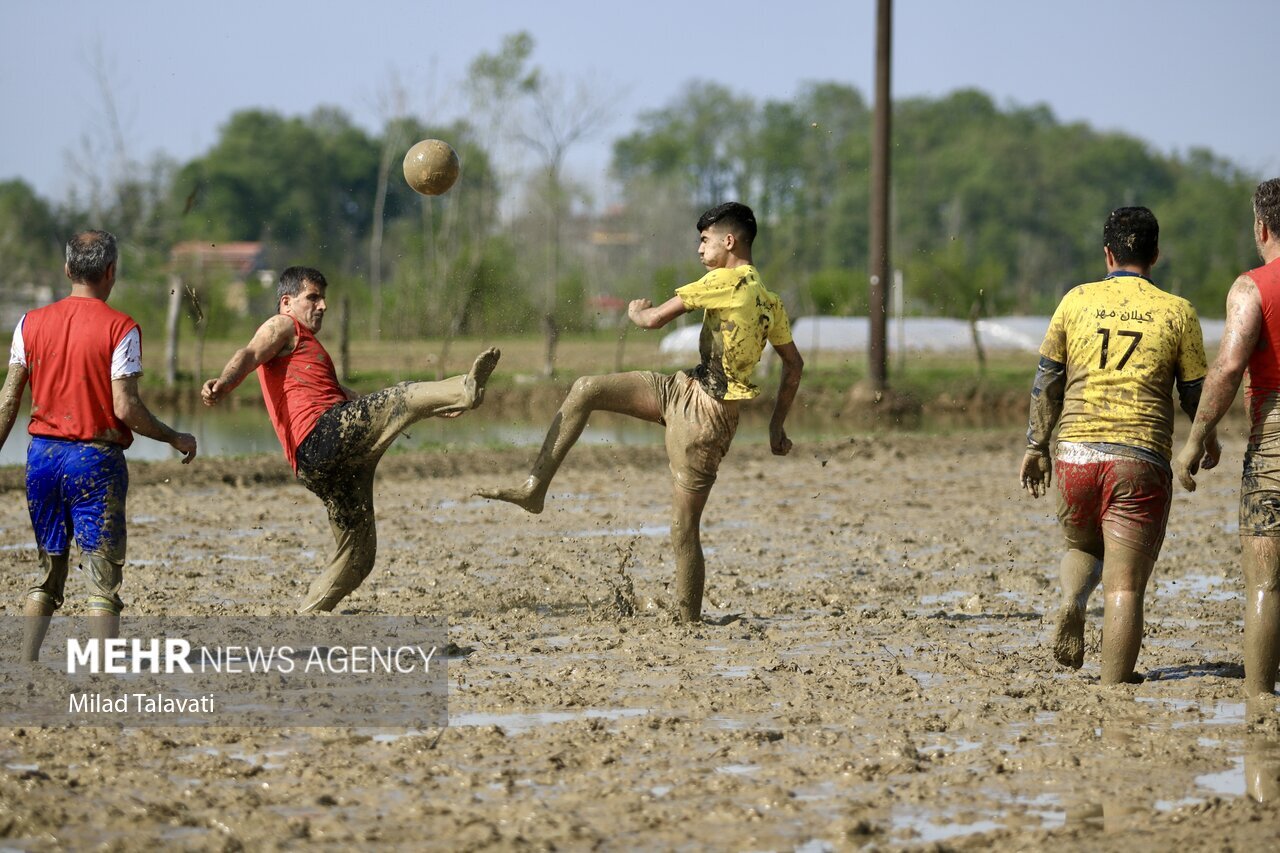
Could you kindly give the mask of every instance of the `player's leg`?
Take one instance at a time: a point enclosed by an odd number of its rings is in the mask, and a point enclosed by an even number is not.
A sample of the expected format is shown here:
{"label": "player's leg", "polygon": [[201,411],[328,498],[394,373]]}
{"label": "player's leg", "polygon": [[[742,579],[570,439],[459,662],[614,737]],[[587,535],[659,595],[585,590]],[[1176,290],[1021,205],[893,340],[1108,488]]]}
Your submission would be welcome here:
{"label": "player's leg", "polygon": [[1100,524],[1101,498],[1099,464],[1083,456],[1077,458],[1069,452],[1055,460],[1055,476],[1057,483],[1057,513],[1067,546],[1059,568],[1062,599],[1056,621],[1052,649],[1055,661],[1078,670],[1083,664],[1084,650],[1084,633],[1088,600],[1102,578],[1103,537]]}
{"label": "player's leg", "polygon": [[1251,536],[1241,535],[1245,596],[1244,635],[1245,689],[1248,696],[1274,693],[1280,660],[1280,538],[1273,536]]}
{"label": "player's leg", "polygon": [[1103,577],[1104,597],[1104,615],[1101,681],[1110,684],[1142,681],[1133,671],[1142,642],[1145,589],[1163,542],[1172,494],[1171,472],[1163,464],[1132,458],[1117,458],[1104,464],[1102,525],[1104,536]]}
{"label": "player's leg", "polygon": [[81,566],[90,581],[90,591],[87,603],[87,618],[90,638],[102,640],[118,637],[120,616],[123,604],[119,595],[127,546],[126,507],[129,482],[127,466],[122,449],[113,445],[80,445],[67,458],[64,469],[65,473],[64,490],[68,497],[74,535],[82,553]]}
{"label": "player's leg", "polygon": [[619,413],[654,423],[662,423],[663,408],[656,383],[662,379],[662,375],[645,372],[622,373],[582,377],[575,381],[551,424],[528,478],[521,486],[509,489],[487,489],[476,492],[479,496],[513,503],[532,513],[540,513],[543,508],[547,491],[562,462],[582,433],[592,412],[606,411]]}
{"label": "player's leg", "polygon": [[1100,544],[1097,549],[1068,548],[1060,564],[1059,575],[1063,598],[1057,617],[1052,648],[1055,661],[1077,670],[1083,665],[1084,649],[1084,632],[1088,600],[1102,578],[1102,562],[1099,556],[1101,549]]}
{"label": "player's leg", "polygon": [[702,514],[709,496],[709,491],[693,492],[673,484],[673,510],[670,534],[676,563],[676,582],[675,589],[678,619],[687,622],[696,622],[701,619],[702,603],[705,580],[705,561],[700,539],[700,526]]}
{"label": "player's leg", "polygon": [[372,438],[371,455],[380,457],[404,429],[419,421],[432,417],[452,415],[478,407],[482,402],[487,381],[498,363],[500,351],[491,347],[477,357],[468,373],[439,381],[420,381],[404,382],[362,398],[357,403],[369,402],[362,414]]}
{"label": "player's leg", "polygon": [[320,496],[326,507],[335,543],[335,551],[327,566],[311,585],[299,612],[331,611],[344,598],[361,584],[371,571],[376,557],[376,524],[373,503],[373,465],[365,465],[347,474],[323,479],[299,469],[299,477],[307,487]]}
{"label": "player's leg", "polygon": [[24,628],[22,660],[29,662],[37,660],[53,614],[62,604],[69,561],[66,553],[52,555],[39,548],[39,560],[41,571],[41,581],[30,589],[24,602]]}
{"label": "player's leg", "polygon": [[711,490],[716,480],[719,467],[732,442],[738,423],[737,404],[714,400],[704,392],[697,382],[683,373],[663,378],[664,419],[666,423],[665,443],[673,479],[673,507],[671,538],[676,561],[676,583],[677,615],[683,621],[700,621],[705,578],[705,563],[700,537],[700,522]]}
{"label": "player's leg", "polygon": [[1103,563],[1104,611],[1101,681],[1107,685],[1134,681],[1134,669],[1141,646],[1143,630],[1143,612],[1145,589],[1155,561],[1149,554],[1135,548],[1129,542],[1107,534],[1105,538],[1105,553]]}
{"label": "player's leg", "polygon": [[68,508],[62,496],[62,462],[67,443],[33,438],[28,449],[26,475],[26,484],[29,514],[38,550],[40,571],[40,580],[28,590],[23,609],[24,619],[23,661],[36,661],[54,612],[62,605],[68,569],[68,554],[71,527]]}

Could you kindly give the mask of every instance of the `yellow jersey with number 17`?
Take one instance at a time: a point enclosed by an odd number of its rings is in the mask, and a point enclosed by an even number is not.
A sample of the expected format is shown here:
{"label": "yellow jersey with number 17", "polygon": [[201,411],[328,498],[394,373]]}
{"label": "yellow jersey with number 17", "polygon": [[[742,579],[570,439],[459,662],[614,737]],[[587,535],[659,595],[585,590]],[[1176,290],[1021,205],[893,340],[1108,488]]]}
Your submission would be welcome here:
{"label": "yellow jersey with number 17", "polygon": [[1203,379],[1208,371],[1201,329],[1195,310],[1187,300],[1162,291],[1152,281],[1134,273],[1116,272],[1103,280],[1077,286],[1065,295],[1053,316],[1040,351],[1042,356],[1066,365],[1066,387],[1057,438],[1061,441],[1122,444],[1147,449],[1168,460],[1171,455],[1174,405],[1173,396],[1174,380],[1185,383]]}

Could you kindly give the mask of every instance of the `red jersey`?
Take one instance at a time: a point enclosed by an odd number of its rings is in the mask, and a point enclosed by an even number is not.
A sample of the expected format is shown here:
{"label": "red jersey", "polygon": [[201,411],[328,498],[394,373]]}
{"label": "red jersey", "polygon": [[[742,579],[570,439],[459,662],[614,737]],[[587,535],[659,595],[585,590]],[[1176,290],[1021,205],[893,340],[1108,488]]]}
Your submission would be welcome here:
{"label": "red jersey", "polygon": [[1249,377],[1245,396],[1249,402],[1252,421],[1256,422],[1260,413],[1254,409],[1254,403],[1263,401],[1268,396],[1280,390],[1280,258],[1245,274],[1256,284],[1261,303],[1263,321],[1259,345],[1250,356],[1248,368]]}
{"label": "red jersey", "polygon": [[23,319],[22,334],[32,391],[31,421],[28,430],[31,435],[81,441],[106,441],[128,448],[134,440],[131,431],[114,413],[111,372],[113,353],[124,337],[138,325],[131,317],[108,306],[105,301],[91,297],[69,296],[50,305],[28,312]]}
{"label": "red jersey", "polygon": [[297,467],[296,454],[298,447],[310,433],[323,413],[336,404],[347,399],[337,379],[332,360],[313,333],[292,317],[298,339],[292,351],[278,356],[256,368],[270,418],[289,462],[296,474]]}

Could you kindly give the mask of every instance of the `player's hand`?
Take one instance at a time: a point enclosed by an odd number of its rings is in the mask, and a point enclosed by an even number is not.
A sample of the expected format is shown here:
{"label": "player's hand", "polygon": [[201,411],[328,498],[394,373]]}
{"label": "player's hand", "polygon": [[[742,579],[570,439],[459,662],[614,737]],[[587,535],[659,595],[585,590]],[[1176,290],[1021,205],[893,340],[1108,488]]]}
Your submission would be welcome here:
{"label": "player's hand", "polygon": [[787,436],[783,427],[779,426],[775,427],[771,425],[770,430],[770,440],[771,450],[774,455],[784,456],[789,454],[793,447],[793,443]]}
{"label": "player's hand", "polygon": [[196,439],[193,435],[186,433],[178,433],[170,442],[171,446],[184,455],[181,463],[188,464],[197,456],[197,443]]}
{"label": "player's hand", "polygon": [[637,316],[639,313],[652,307],[652,303],[650,299],[641,298],[632,300],[628,306],[628,317],[635,323],[639,323]]}
{"label": "player's hand", "polygon": [[218,380],[216,378],[208,380],[202,387],[201,392],[201,398],[204,405],[209,406],[213,406],[217,403],[218,399],[214,389]]}
{"label": "player's hand", "polygon": [[1174,459],[1172,465],[1175,476],[1186,491],[1193,492],[1197,489],[1194,476],[1201,468],[1209,470],[1215,467],[1220,460],[1222,448],[1216,434],[1212,434],[1200,443],[1189,439]]}
{"label": "player's hand", "polygon": [[1215,468],[1220,460],[1222,451],[1220,442],[1215,434],[1210,437],[1205,443],[1204,453],[1200,463],[1202,469],[1207,470]]}
{"label": "player's hand", "polygon": [[1032,450],[1028,450],[1024,456],[1020,471],[1020,479],[1021,485],[1033,498],[1037,498],[1047,492],[1052,480],[1052,464],[1047,454]]}

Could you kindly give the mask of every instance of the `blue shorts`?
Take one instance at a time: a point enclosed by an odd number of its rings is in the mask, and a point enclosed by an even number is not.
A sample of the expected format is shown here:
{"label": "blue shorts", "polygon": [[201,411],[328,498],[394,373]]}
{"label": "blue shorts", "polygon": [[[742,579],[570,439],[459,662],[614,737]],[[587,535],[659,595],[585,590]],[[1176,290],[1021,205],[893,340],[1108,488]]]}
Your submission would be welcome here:
{"label": "blue shorts", "polygon": [[115,563],[124,563],[127,543],[125,510],[128,487],[128,471],[123,449],[117,445],[33,437],[28,450],[26,481],[29,511],[38,548],[51,555],[68,554],[71,534],[82,552],[98,554]]}

